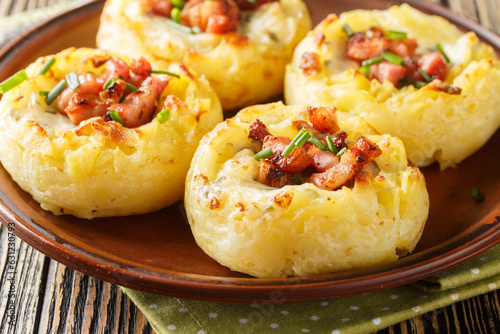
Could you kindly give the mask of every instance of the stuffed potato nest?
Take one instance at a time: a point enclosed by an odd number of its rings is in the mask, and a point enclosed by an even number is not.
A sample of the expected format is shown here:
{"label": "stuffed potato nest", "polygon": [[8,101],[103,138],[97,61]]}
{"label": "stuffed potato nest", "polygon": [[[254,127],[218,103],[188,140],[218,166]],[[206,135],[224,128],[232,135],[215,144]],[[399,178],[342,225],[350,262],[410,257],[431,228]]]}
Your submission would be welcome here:
{"label": "stuffed potato nest", "polygon": [[[156,108],[168,107],[172,110],[169,120],[162,124],[155,118],[150,122],[133,129],[122,127],[118,122],[104,122],[102,117],[91,118],[77,126],[73,125],[67,116],[47,106],[40,92],[49,91],[70,72],[101,74],[106,66],[94,67],[90,59],[95,56],[108,57],[109,53],[100,50],[71,48],[55,54],[56,62],[45,75],[36,75],[37,71],[50,57],[41,57],[26,69],[28,79],[4,95],[0,102],[0,159],[4,167],[23,190],[28,191],[43,208],[57,214],[71,214],[78,217],[90,219],[96,217],[129,215],[154,211],[182,199],[184,191],[184,180],[192,156],[202,136],[222,120],[222,111],[218,99],[206,80],[197,78],[180,69],[180,64],[165,62],[156,66],[180,75],[179,79],[173,78],[163,91]],[[127,58],[120,57],[127,62]]]}
{"label": "stuffed potato nest", "polygon": [[256,10],[242,12],[242,18],[237,32],[222,34],[203,33],[189,34],[168,26],[164,17],[149,14],[141,0],[108,0],[103,12],[97,38],[97,45],[102,48],[136,57],[143,56],[152,60],[165,58],[184,63],[197,72],[206,76],[218,95],[224,110],[230,110],[265,101],[282,93],[285,65],[291,60],[293,49],[311,28],[311,21],[305,4],[300,0],[283,0],[262,5]]}
{"label": "stuffed potato nest", "polygon": [[[493,48],[480,42],[474,32],[463,33],[455,26],[441,17],[426,15],[406,4],[381,11],[356,10],[344,13],[338,17],[331,15],[321,22],[296,48],[292,62],[287,68],[285,82],[285,96],[288,104],[332,105],[343,111],[361,116],[381,133],[389,133],[400,138],[404,142],[410,160],[418,166],[425,166],[438,161],[442,169],[454,166],[473,153],[487,141],[500,125],[500,115],[497,106],[500,102],[500,67]],[[353,62],[346,57],[347,34],[342,27],[345,23],[355,31],[365,31],[371,27],[378,27],[385,30],[402,31],[417,39],[418,45],[417,54],[436,50],[436,44],[440,43],[451,61],[445,82],[462,89],[461,95],[452,95],[425,87],[418,89],[410,85],[399,89],[387,81],[381,83],[374,79],[370,81],[366,76],[356,70]],[[318,65],[320,69],[317,74],[309,75],[301,69],[301,58],[307,51],[319,55]]]}
{"label": "stuffed potato nest", "polygon": [[343,187],[334,191],[322,190],[310,183],[274,188],[266,186],[256,181],[260,163],[254,159],[254,154],[260,150],[261,143],[249,138],[249,124],[258,117],[274,135],[284,135],[293,138],[298,132],[297,128],[291,125],[294,120],[308,120],[307,108],[300,106],[285,106],[279,103],[249,107],[219,125],[202,139],[193,159],[186,181],[185,206],[191,229],[198,245],[210,256],[230,269],[261,278],[273,278],[328,273],[394,261],[401,255],[414,249],[421,235],[428,214],[429,202],[424,177],[417,167],[408,165],[404,147],[399,139],[387,135],[365,134],[374,132],[360,119],[355,117],[339,121],[341,128],[346,131],[351,139],[363,134],[379,145],[383,153],[374,161],[380,170],[370,178],[356,180],[353,187]]}

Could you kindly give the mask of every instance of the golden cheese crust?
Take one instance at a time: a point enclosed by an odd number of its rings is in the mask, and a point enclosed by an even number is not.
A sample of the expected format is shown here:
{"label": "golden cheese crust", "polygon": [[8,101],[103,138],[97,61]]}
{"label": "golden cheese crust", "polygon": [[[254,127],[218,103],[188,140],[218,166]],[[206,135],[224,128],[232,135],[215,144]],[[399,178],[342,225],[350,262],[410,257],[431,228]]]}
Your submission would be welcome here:
{"label": "golden cheese crust", "polygon": [[[473,153],[487,141],[500,125],[500,114],[497,107],[500,102],[500,67],[493,48],[481,42],[473,32],[463,33],[456,27],[441,17],[426,15],[405,4],[381,11],[357,10],[343,13],[338,17],[329,14],[296,48],[292,62],[287,66],[285,82],[285,97],[288,104],[333,105],[343,112],[359,115],[381,133],[388,133],[401,139],[404,143],[411,161],[421,167],[437,161],[443,169],[454,166]],[[406,32],[409,38],[416,38],[418,44],[417,55],[436,50],[436,44],[440,43],[451,61],[448,74],[444,82],[461,89],[461,94],[451,94],[435,89],[431,85],[418,89],[410,85],[399,89],[387,81],[381,83],[375,79],[371,80],[355,69],[356,65],[346,57],[347,34],[342,27],[345,23],[354,31],[365,31],[372,27]]]}
{"label": "golden cheese crust", "polygon": [[[39,91],[49,91],[71,71],[101,75],[106,66],[93,67],[92,57],[110,57],[109,52],[92,49],[77,49],[71,48],[55,54],[56,62],[45,75],[36,75],[37,71],[49,57],[40,58],[26,69],[28,79],[4,95],[0,103],[0,161],[16,182],[47,210],[57,214],[68,214],[89,219],[97,217],[130,215],[150,212],[162,208],[182,199],[184,188],[184,179],[192,157],[201,137],[222,120],[222,110],[216,95],[206,80],[194,77],[185,66],[175,63],[152,64],[154,69],[166,70],[180,75],[180,79],[172,78],[158,100],[157,109],[168,107],[172,112],[168,121],[162,124],[155,118],[150,122],[135,128],[126,128],[115,122],[106,122],[100,117],[91,118],[77,125],[73,125],[67,116],[48,106]],[[121,59],[130,62],[125,56]]]}
{"label": "golden cheese crust", "polygon": [[260,165],[253,157],[262,147],[261,143],[249,138],[249,126],[258,117],[273,135],[293,138],[299,131],[293,124],[297,120],[309,121],[307,106],[284,106],[281,102],[245,108],[235,116],[218,125],[202,139],[193,159],[186,181],[185,206],[191,228],[197,243],[208,255],[230,269],[261,278],[272,278],[321,274],[396,261],[400,255],[413,250],[421,236],[429,209],[429,200],[423,175],[416,166],[409,166],[402,141],[388,135],[377,135],[359,118],[340,119],[340,127],[349,134],[349,146],[361,134],[378,144],[382,152],[369,172],[357,177],[352,187],[345,186],[335,191],[322,190],[310,183],[273,188],[256,181]]}
{"label": "golden cheese crust", "polygon": [[242,12],[242,17],[237,32],[218,34],[207,33],[189,34],[168,26],[164,17],[150,14],[141,0],[108,0],[103,12],[97,38],[97,45],[101,48],[129,55],[134,57],[143,56],[152,60],[165,58],[184,63],[207,78],[219,97],[224,110],[230,110],[266,101],[282,93],[285,67],[290,60],[295,46],[311,28],[311,22],[306,5],[300,0],[283,0],[262,5],[256,10]]}

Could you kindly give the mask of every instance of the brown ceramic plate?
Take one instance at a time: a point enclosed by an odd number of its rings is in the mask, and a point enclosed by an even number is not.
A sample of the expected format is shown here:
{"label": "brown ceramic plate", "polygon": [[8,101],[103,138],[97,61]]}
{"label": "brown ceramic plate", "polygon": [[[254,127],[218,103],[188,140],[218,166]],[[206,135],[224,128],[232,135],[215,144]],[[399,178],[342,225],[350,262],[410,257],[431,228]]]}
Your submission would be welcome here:
{"label": "brown ceramic plate", "polygon": [[[66,216],[55,216],[42,210],[36,202],[16,185],[5,170],[0,167],[0,218],[5,226],[10,222],[19,237],[48,256],[70,267],[97,278],[131,288],[172,296],[212,301],[245,302],[279,299],[288,302],[340,297],[368,292],[404,284],[438,273],[474,257],[500,242],[500,156],[497,149],[500,145],[499,132],[482,149],[461,164],[459,168],[439,172],[436,166],[423,169],[427,180],[431,203],[430,215],[421,241],[413,254],[391,264],[360,270],[352,270],[334,274],[292,279],[256,279],[228,270],[204,254],[196,244],[190,232],[181,203],[152,214],[120,218],[97,219],[88,221]],[[39,56],[53,53],[70,46],[94,46],[94,39],[103,2],[97,1],[58,17],[32,30],[3,49],[0,55],[0,81],[22,68]],[[382,0],[365,0],[315,1],[308,1],[315,24],[327,13],[335,13],[356,8],[385,8],[397,2]],[[462,28],[476,31],[481,38],[500,50],[500,37],[477,24],[438,6],[410,2],[416,7],[424,11],[444,16]],[[469,188],[476,185],[486,194],[486,200],[481,203],[474,202],[469,195]]]}

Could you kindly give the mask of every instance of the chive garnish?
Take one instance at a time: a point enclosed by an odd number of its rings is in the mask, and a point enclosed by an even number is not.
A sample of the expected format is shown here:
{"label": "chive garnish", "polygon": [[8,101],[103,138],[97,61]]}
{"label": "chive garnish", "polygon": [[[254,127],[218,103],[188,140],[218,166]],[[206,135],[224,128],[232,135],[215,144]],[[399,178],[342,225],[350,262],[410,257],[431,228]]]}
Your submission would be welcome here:
{"label": "chive garnish", "polygon": [[349,39],[350,38],[354,35],[354,33],[352,29],[351,29],[347,23],[344,23],[342,26],[344,31],[345,31]]}
{"label": "chive garnish", "polygon": [[358,68],[358,71],[368,77],[369,75],[370,77],[370,70],[365,66],[360,66],[362,67]]}
{"label": "chive garnish", "polygon": [[405,39],[407,38],[407,34],[406,32],[396,31],[386,31],[386,36],[390,39],[396,40],[399,39]]}
{"label": "chive garnish", "polygon": [[170,3],[174,6],[180,9],[183,9],[185,4],[184,1],[180,0],[170,0]]}
{"label": "chive garnish", "polygon": [[257,4],[258,2],[258,0],[245,0],[253,4]]}
{"label": "chive garnish", "polygon": [[117,80],[115,79],[108,79],[103,86],[103,90],[106,90],[111,84],[112,83]]}
{"label": "chive garnish", "polygon": [[4,94],[8,91],[15,87],[27,79],[27,75],[25,71],[21,70],[16,73],[2,82],[1,84],[0,82],[0,94]]}
{"label": "chive garnish", "polygon": [[345,147],[335,155],[338,155],[336,156],[340,158],[346,151],[348,149]]}
{"label": "chive garnish", "polygon": [[67,86],[67,84],[65,80],[63,79],[48,93],[45,99],[47,105],[50,105],[57,97]]}
{"label": "chive garnish", "polygon": [[381,56],[382,58],[383,59],[389,62],[399,65],[404,65],[404,59],[389,51],[384,51]]}
{"label": "chive garnish", "polygon": [[111,110],[110,109],[109,114],[112,120],[119,123],[123,126],[124,126],[124,123],[120,115],[117,110]]}
{"label": "chive garnish", "polygon": [[55,63],[56,59],[54,56],[52,56],[44,63],[42,67],[40,67],[36,74],[38,75],[42,75],[46,73],[52,66]]}
{"label": "chive garnish", "polygon": [[66,75],[66,81],[69,87],[73,90],[74,90],[80,87],[80,83],[77,74],[73,71]]}
{"label": "chive garnish", "polygon": [[450,59],[449,58],[442,47],[443,46],[439,43],[437,43],[436,46],[437,49],[441,54],[447,63],[450,63]]}
{"label": "chive garnish", "polygon": [[304,128],[303,127],[300,131],[291,142],[287,147],[283,153],[282,152],[282,157],[286,157],[292,152],[296,145],[299,140],[303,135],[304,137],[304,133],[308,133],[306,129]]}
{"label": "chive garnish", "polygon": [[168,19],[167,18],[166,24],[167,22],[167,25],[173,28],[181,31],[185,33],[192,34],[196,34],[201,32],[201,30],[199,27],[195,27],[191,28],[183,25],[172,20]]}
{"label": "chive garnish", "polygon": [[432,81],[432,77],[421,68],[418,68],[419,73],[420,73],[427,82],[431,82]]}
{"label": "chive garnish", "polygon": [[311,136],[308,141],[310,142],[317,147],[323,151],[325,151],[329,150],[328,146],[320,140],[317,138]]}
{"label": "chive garnish", "polygon": [[361,65],[363,66],[361,67],[368,67],[379,63],[383,61],[382,57],[379,56],[377,57],[372,58],[362,61]]}
{"label": "chive garnish", "polygon": [[39,94],[41,96],[47,96],[49,92],[47,91],[40,91]]}
{"label": "chive garnish", "polygon": [[297,141],[295,146],[297,147],[301,147],[310,139],[311,135],[310,133],[306,131],[306,132],[303,133]]}
{"label": "chive garnish", "polygon": [[326,138],[327,145],[329,150],[334,154],[337,154],[338,152],[335,144],[332,138],[328,135]]}
{"label": "chive garnish", "polygon": [[479,188],[475,187],[471,187],[470,190],[470,194],[473,200],[479,203],[483,201],[484,201],[484,197]]}
{"label": "chive garnish", "polygon": [[300,185],[303,184],[303,183],[299,176],[298,175],[294,175],[291,181],[296,185]]}
{"label": "chive garnish", "polygon": [[158,112],[157,119],[160,124],[166,123],[165,122],[170,118],[171,112],[168,108],[164,108],[159,114]]}
{"label": "chive garnish", "polygon": [[254,155],[254,159],[258,161],[262,160],[260,159],[265,159],[273,155],[272,147],[267,147],[266,149],[262,150],[256,154]]}
{"label": "chive garnish", "polygon": [[179,23],[181,18],[181,9],[178,7],[173,7],[171,10],[170,15],[171,19],[177,23]]}
{"label": "chive garnish", "polygon": [[152,74],[164,74],[172,76],[178,78],[180,78],[180,75],[178,74],[173,73],[168,71],[158,70],[150,70],[149,73]]}

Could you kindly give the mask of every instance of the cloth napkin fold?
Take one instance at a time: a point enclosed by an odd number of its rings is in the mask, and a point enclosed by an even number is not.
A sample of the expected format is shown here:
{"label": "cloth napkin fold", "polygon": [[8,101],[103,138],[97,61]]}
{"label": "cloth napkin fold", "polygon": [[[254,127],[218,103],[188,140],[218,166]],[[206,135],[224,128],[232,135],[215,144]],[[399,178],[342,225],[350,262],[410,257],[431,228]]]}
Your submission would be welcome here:
{"label": "cloth napkin fold", "polygon": [[[370,333],[425,313],[439,309],[450,304],[495,290],[500,287],[500,244],[481,255],[463,264],[449,270],[416,283],[356,296],[327,300],[295,303],[267,304],[262,303],[248,304],[231,304],[196,301],[156,295],[121,287],[122,289],[146,316],[154,330],[159,334],[168,333],[187,333],[198,334],[221,333],[308,333],[356,334]],[[424,318],[423,327],[431,326],[432,320]]]}
{"label": "cloth napkin fold", "polygon": [[[234,304],[206,302],[155,295],[121,287],[123,290],[145,315],[154,329],[158,334],[169,333],[190,333],[197,334],[220,333],[320,333],[344,334],[349,333],[368,333],[382,329],[405,320],[451,304],[463,300],[495,290],[500,286],[500,244],[479,256],[461,265],[447,271],[412,284],[356,296],[329,300],[293,303],[276,303]],[[67,10],[74,8],[91,0],[72,0],[42,9],[34,10],[0,19],[0,48],[16,36],[39,23]],[[433,320],[424,318],[423,327],[430,326]]]}

